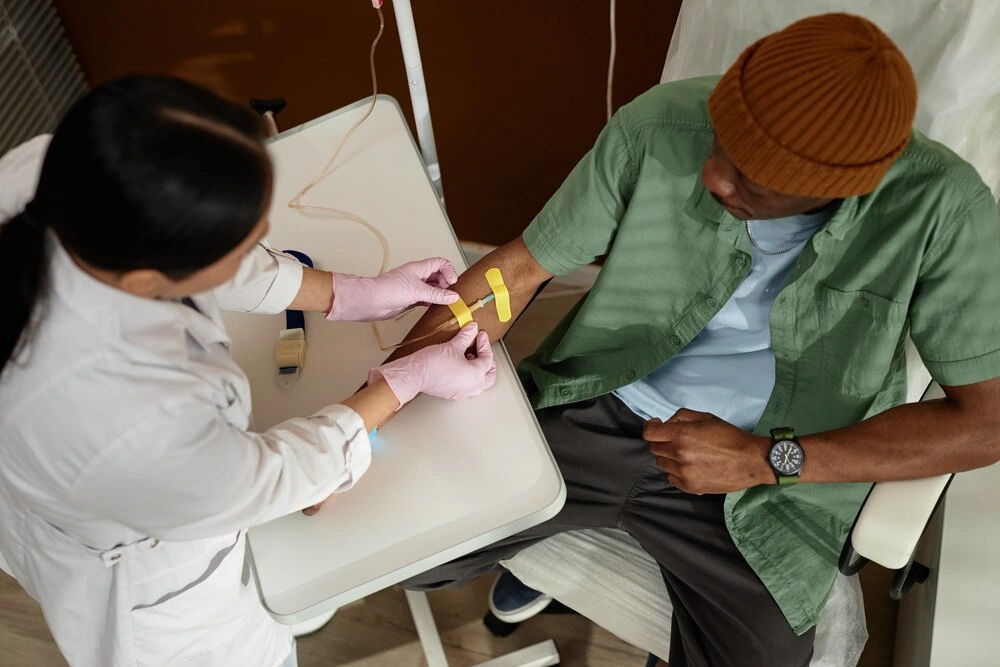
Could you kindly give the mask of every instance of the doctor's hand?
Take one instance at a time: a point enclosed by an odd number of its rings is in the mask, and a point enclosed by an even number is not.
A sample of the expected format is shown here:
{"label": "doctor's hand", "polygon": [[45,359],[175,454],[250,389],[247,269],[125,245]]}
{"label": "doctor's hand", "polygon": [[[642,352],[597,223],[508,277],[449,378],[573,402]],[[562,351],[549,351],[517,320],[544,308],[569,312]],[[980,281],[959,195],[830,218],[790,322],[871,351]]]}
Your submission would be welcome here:
{"label": "doctor's hand", "polygon": [[733,492],[761,484],[775,484],[775,476],[766,460],[770,445],[770,438],[753,435],[711,414],[682,408],[665,422],[655,419],[645,423],[643,438],[647,441],[659,467],[665,471],[669,482],[682,491],[694,494],[717,494]]}
{"label": "doctor's hand", "polygon": [[372,278],[333,272],[333,303],[327,315],[327,320],[369,322],[390,319],[417,305],[447,305],[455,302],[460,297],[457,293],[447,289],[458,280],[457,272],[448,260],[441,258],[433,258],[404,264]]}
{"label": "doctor's hand", "polygon": [[[478,395],[493,385],[496,378],[496,367],[493,353],[486,331],[478,331],[478,326],[473,322],[462,329],[451,341],[426,347],[414,353],[373,369],[369,374],[368,383],[372,384],[379,379],[384,379],[398,399],[401,406],[416,397],[419,392],[442,398],[457,400]],[[469,348],[475,342],[475,354]]]}
{"label": "doctor's hand", "polygon": [[[420,392],[438,397],[458,400],[478,395],[495,383],[496,369],[493,352],[486,332],[479,332],[476,323],[470,323],[449,342],[430,346],[374,369],[369,373],[368,386],[373,388],[380,379],[384,379],[401,406],[414,398]],[[303,510],[308,517],[316,514],[325,503],[321,502]],[[470,348],[475,342],[475,352]]]}

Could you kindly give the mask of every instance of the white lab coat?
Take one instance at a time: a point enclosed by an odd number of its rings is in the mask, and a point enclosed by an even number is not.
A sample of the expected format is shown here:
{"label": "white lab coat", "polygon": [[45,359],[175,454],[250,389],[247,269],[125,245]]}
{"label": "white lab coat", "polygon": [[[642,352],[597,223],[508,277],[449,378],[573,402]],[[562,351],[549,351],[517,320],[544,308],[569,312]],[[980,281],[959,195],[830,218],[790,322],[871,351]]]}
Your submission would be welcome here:
{"label": "white lab coat", "polygon": [[[26,351],[5,369],[0,382],[0,564],[40,603],[55,640],[71,665],[91,667],[154,665],[269,667],[283,663],[294,643],[289,631],[265,614],[253,586],[242,583],[245,529],[300,509],[351,487],[370,465],[370,445],[360,416],[344,406],[331,406],[307,418],[291,419],[263,433],[250,432],[250,390],[246,376],[231,359],[219,308],[264,313],[282,312],[301,285],[302,268],[295,260],[260,245],[247,257],[234,280],[214,292],[192,297],[200,312],[182,304],[138,298],[99,282],[80,270],[52,236],[50,285],[46,311]],[[0,159],[0,221],[21,210],[33,191],[47,138],[38,138]]]}

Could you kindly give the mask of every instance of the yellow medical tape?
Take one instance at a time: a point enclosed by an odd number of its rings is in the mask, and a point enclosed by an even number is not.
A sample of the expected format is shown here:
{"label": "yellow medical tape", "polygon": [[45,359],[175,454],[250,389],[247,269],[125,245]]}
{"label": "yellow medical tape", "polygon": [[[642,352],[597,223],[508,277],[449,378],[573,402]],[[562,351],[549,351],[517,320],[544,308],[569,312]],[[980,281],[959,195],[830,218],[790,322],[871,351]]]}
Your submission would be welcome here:
{"label": "yellow medical tape", "polygon": [[504,282],[501,272],[498,268],[490,268],[485,275],[490,287],[495,297],[496,308],[500,322],[508,322],[511,318],[511,310],[509,294],[508,290]]}
{"label": "yellow medical tape", "polygon": [[461,298],[453,303],[448,305],[457,320],[460,329],[473,320],[472,314],[469,308]]}

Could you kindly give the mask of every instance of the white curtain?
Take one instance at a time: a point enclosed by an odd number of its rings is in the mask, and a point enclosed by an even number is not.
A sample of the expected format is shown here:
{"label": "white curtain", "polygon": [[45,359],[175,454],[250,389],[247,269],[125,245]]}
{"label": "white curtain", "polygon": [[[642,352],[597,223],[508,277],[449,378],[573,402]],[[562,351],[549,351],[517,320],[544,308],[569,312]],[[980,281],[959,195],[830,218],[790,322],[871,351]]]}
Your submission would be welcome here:
{"label": "white curtain", "polygon": [[862,15],[876,23],[894,40],[907,57],[917,78],[920,96],[915,126],[933,139],[942,142],[977,167],[996,197],[1000,197],[1000,0],[798,0],[792,3],[780,0],[684,0],[680,11],[661,78],[662,82],[724,72],[748,44],[805,16],[841,11]]}

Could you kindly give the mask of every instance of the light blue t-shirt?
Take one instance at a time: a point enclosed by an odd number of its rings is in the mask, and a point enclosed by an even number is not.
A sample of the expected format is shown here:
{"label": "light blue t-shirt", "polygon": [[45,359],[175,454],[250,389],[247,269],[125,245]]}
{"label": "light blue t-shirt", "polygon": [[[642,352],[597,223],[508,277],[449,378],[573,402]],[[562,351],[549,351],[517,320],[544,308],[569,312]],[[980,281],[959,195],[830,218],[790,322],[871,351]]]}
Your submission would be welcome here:
{"label": "light blue t-shirt", "polygon": [[647,376],[614,392],[631,410],[644,419],[658,418],[666,420],[682,407],[713,414],[745,430],[753,430],[763,413],[775,383],[775,362],[770,342],[769,315],[773,302],[782,288],[795,261],[811,237],[830,217],[835,208],[831,205],[821,212],[772,220],[750,221],[753,242],[769,252],[789,250],[775,255],[766,255],[752,247],[752,269],[734,294],[706,326],[684,349]]}

